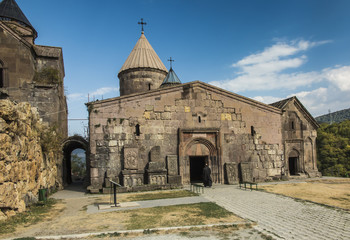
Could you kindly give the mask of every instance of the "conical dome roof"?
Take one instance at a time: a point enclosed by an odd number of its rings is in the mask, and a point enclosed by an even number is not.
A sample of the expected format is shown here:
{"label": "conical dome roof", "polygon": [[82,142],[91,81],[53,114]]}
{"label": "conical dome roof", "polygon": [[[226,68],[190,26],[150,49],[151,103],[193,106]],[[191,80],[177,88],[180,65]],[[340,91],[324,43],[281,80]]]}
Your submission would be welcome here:
{"label": "conical dome roof", "polygon": [[181,84],[181,82],[179,78],[178,78],[176,74],[171,67],[166,77],[160,87],[161,88],[175,85],[180,84]]}
{"label": "conical dome roof", "polygon": [[25,25],[29,27],[33,30],[35,35],[37,35],[37,33],[36,31],[31,24],[24,14],[15,1],[16,0],[3,0],[0,4],[0,19],[3,18],[5,18],[20,22]]}
{"label": "conical dome roof", "polygon": [[146,38],[143,32],[142,32],[141,36],[130,54],[120,70],[119,73],[123,72],[123,71],[135,68],[148,68],[161,70],[167,72],[166,68]]}

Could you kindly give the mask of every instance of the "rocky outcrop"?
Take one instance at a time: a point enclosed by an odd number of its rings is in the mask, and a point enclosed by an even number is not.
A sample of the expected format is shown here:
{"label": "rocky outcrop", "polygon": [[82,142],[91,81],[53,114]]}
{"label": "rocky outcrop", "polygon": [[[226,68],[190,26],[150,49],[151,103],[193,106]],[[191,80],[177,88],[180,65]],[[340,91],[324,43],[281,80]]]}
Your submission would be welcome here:
{"label": "rocky outcrop", "polygon": [[59,146],[59,137],[53,129],[41,123],[37,109],[32,107],[29,103],[23,102],[16,104],[8,100],[0,100],[0,220],[8,217],[25,210],[27,205],[36,199],[39,189],[44,188],[53,189],[61,186],[58,180],[57,167],[58,159],[60,159]]}

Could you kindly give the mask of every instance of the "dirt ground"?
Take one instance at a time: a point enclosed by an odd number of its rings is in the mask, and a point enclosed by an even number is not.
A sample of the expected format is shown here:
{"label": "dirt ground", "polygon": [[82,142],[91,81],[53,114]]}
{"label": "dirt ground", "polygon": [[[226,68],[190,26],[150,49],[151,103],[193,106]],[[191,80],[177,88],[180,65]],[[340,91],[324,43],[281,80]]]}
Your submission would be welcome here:
{"label": "dirt ground", "polygon": [[325,179],[309,180],[303,183],[281,184],[265,185],[258,188],[260,188],[267,191],[295,198],[306,200],[337,207],[345,209],[350,211],[350,179],[343,178],[345,179]]}

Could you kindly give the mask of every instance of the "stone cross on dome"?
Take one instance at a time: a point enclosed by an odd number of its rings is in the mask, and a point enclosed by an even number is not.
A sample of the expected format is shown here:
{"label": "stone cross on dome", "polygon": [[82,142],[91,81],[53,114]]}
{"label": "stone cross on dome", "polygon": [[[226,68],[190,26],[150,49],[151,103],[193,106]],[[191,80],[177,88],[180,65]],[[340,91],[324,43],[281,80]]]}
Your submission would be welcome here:
{"label": "stone cross on dome", "polygon": [[138,22],[138,25],[139,23],[142,27],[142,34],[144,31],[144,27],[142,26],[148,24],[145,22],[143,22],[143,18],[141,18],[141,22]]}
{"label": "stone cross on dome", "polygon": [[166,60],[170,62],[170,69],[172,69],[172,62],[176,61],[174,60],[170,57],[170,59]]}

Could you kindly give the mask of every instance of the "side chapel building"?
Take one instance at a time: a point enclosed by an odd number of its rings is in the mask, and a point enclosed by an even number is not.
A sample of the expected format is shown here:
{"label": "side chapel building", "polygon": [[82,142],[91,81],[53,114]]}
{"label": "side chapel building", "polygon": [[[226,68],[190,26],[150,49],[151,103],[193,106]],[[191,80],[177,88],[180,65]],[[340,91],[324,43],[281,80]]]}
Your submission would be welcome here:
{"label": "side chapel building", "polygon": [[212,170],[213,183],[233,184],[239,181],[262,181],[285,178],[295,175],[310,177],[319,176],[316,161],[316,140],[318,124],[297,98],[293,97],[268,105],[199,81],[190,82],[182,84],[171,67],[168,71],[153,49],[142,31],[141,36],[119,72],[120,90],[120,97],[86,103],[89,112],[90,172],[91,184],[88,189],[93,192],[99,191],[108,184],[108,178],[113,180],[130,190],[150,186],[163,186],[187,184],[201,180],[202,169],[207,162]]}
{"label": "side chapel building", "polygon": [[40,116],[44,122],[57,126],[60,132],[65,138],[67,135],[67,117],[68,113],[67,108],[66,98],[64,94],[64,65],[63,61],[62,48],[58,47],[36,45],[35,43],[38,33],[26,17],[14,0],[2,0],[0,3],[0,99],[8,98],[13,101],[20,102],[29,102],[33,107],[37,107]]}

